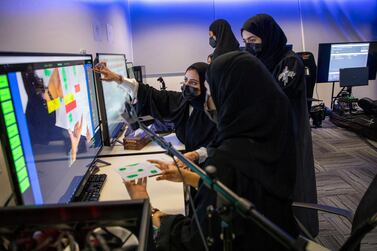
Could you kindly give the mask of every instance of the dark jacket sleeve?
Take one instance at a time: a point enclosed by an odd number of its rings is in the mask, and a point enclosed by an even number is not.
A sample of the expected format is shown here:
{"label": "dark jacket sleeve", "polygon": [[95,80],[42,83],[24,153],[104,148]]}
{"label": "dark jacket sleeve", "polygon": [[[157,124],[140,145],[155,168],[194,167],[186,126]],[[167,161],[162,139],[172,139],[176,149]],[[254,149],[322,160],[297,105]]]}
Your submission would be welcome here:
{"label": "dark jacket sleeve", "polygon": [[305,90],[304,66],[301,60],[296,56],[288,56],[280,62],[278,67],[274,70],[274,74],[279,84],[285,93],[290,99],[299,96],[301,92]]}
{"label": "dark jacket sleeve", "polygon": [[[205,250],[202,240],[199,233],[197,225],[194,218],[191,218],[180,215],[168,215],[170,216],[163,217],[161,221],[160,232],[157,244],[157,250],[172,251],[189,251],[193,250],[198,251]],[[221,228],[221,222],[219,217],[213,217],[210,221],[207,216],[207,209],[209,205],[217,206],[216,193],[207,188],[206,185],[200,182],[199,190],[195,198],[194,203],[196,206],[196,213],[205,238],[212,237],[215,241],[209,250],[221,250],[222,243],[219,239]],[[234,175],[233,171],[229,169],[219,169],[217,172],[218,177],[225,185],[229,185]],[[206,163],[206,165],[211,164],[215,164],[216,160],[209,158]]]}
{"label": "dark jacket sleeve", "polygon": [[163,120],[170,121],[173,119],[174,115],[185,103],[180,92],[170,91],[160,91],[146,84],[140,84],[138,89],[137,102],[136,109],[139,115],[150,115],[155,118],[159,120]]}
{"label": "dark jacket sleeve", "polygon": [[[159,236],[157,242],[157,250],[162,251],[192,251],[190,250],[200,251],[205,250],[202,240],[200,236],[196,222],[194,218],[186,217],[182,215],[171,215],[162,217]],[[214,205],[216,198],[206,187],[202,186],[200,191],[197,196],[201,198],[199,202],[195,200],[197,206],[196,210],[199,222],[205,237],[209,234],[213,236],[218,236],[217,230],[219,229],[219,223],[217,219],[213,219],[210,227],[206,213],[206,209],[210,204]]]}

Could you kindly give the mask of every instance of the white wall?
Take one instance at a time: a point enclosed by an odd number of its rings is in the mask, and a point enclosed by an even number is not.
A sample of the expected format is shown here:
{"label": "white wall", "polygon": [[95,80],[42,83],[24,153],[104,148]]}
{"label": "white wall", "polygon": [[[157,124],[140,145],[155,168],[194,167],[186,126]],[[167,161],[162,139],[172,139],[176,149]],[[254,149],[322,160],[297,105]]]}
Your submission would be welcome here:
{"label": "white wall", "polygon": [[[288,43],[293,44],[295,51],[307,50],[312,52],[317,57],[318,44],[328,42],[366,41],[377,39],[376,24],[377,2],[373,0],[346,0],[342,1],[324,0],[240,0],[228,1],[218,0],[180,1],[166,0],[162,1],[130,0],[131,20],[133,35],[134,61],[135,65],[145,65],[147,75],[168,74],[183,75],[184,70],[193,62],[204,61],[211,50],[208,44],[208,27],[214,19],[223,18],[229,21],[236,36],[241,45],[240,28],[246,19],[258,13],[267,13],[273,16],[281,26],[287,35]],[[366,97],[377,99],[377,81],[370,81],[370,85],[366,87],[360,87],[354,88],[354,95],[359,98]],[[325,100],[326,106],[330,106],[331,86],[330,82],[317,85],[318,98]],[[181,80],[175,83],[181,76],[175,77],[163,77],[172,89],[177,90],[177,85]],[[155,83],[155,77],[146,80],[151,84]],[[341,89],[337,86],[335,90],[335,94]]]}
{"label": "white wall", "polygon": [[[305,49],[312,52],[317,59],[319,43],[344,42],[352,42],[377,40],[376,29],[376,22],[373,18],[377,10],[377,1],[365,0],[356,1],[351,0],[341,1],[325,1],[307,0],[302,2],[301,6],[303,25],[303,34]],[[369,86],[366,86],[353,88],[353,95],[358,98],[368,97],[373,99],[377,99],[377,81],[369,81]],[[331,97],[331,93],[332,83],[318,83],[313,95],[314,97],[325,101],[326,105],[330,107]],[[339,84],[336,82],[334,96],[340,91]]]}
{"label": "white wall", "polygon": [[[179,76],[173,76],[163,77],[164,80],[166,85],[167,90],[178,91],[176,92],[181,92],[181,84],[179,83],[183,82],[184,78],[184,76],[183,74]],[[145,81],[144,82],[153,87],[159,90],[160,90],[161,84],[157,80],[158,77],[147,77]]]}
{"label": "white wall", "polygon": [[[129,22],[129,17],[128,4],[127,0],[121,1],[108,1],[50,0],[1,0],[0,7],[0,51],[15,51],[50,52],[79,53],[81,49],[86,49],[87,53],[94,54],[98,52],[125,53],[128,59],[133,60],[132,49],[131,34]],[[102,41],[95,41],[93,33],[93,23],[99,23],[101,28],[101,33]],[[107,40],[106,24],[110,24],[113,28],[113,42]]]}
{"label": "white wall", "polygon": [[[128,60],[132,61],[133,57],[132,52],[131,30],[129,20],[129,10],[127,0],[114,1],[98,0],[0,0],[0,51],[76,53],[83,49],[94,56],[96,52],[121,53],[125,53]],[[1,146],[0,149],[0,206],[2,206],[11,193]],[[93,23],[100,23],[102,41],[95,41],[93,34]],[[108,41],[106,31],[106,24],[110,24],[113,29],[113,41]]]}

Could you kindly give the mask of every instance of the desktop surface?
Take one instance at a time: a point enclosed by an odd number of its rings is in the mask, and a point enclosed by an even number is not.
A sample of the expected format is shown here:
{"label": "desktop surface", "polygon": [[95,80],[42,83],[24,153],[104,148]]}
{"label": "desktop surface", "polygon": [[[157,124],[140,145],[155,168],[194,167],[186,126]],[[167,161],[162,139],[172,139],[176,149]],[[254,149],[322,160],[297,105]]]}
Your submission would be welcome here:
{"label": "desktop surface", "polygon": [[[116,144],[112,147],[104,146],[99,154],[99,158],[106,156],[110,157],[114,156],[141,155],[146,154],[163,153],[167,151],[162,148],[156,143],[152,141],[143,148],[140,150],[132,150],[124,149],[123,145],[119,144],[121,143]],[[170,134],[165,136],[164,135],[164,139],[172,144],[173,147],[180,151],[185,151],[185,147],[183,143],[179,141],[174,132]],[[123,135],[118,139],[122,142]]]}
{"label": "desktop surface", "polygon": [[[112,166],[105,166],[100,168],[99,174],[107,174],[107,180],[101,192],[99,200],[101,201],[128,200],[130,197],[120,175],[116,172],[116,168],[138,162],[152,159],[163,160],[171,162],[172,158],[165,154],[151,154],[147,155],[127,156],[119,157],[103,158],[103,160],[110,162]],[[173,214],[185,214],[183,183],[179,183],[167,181],[156,181],[156,177],[148,177],[147,188],[152,206],[166,213]]]}

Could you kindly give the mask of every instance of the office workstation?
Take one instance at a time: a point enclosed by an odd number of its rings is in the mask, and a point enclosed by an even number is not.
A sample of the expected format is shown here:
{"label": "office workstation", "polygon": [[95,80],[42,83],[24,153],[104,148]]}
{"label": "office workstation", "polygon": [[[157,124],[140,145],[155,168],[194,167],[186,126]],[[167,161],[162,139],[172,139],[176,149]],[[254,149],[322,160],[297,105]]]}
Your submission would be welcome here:
{"label": "office workstation", "polygon": [[0,34],[0,60],[0,250],[301,250],[375,250],[377,246],[377,186],[377,86],[377,53],[376,6],[373,0],[357,1],[212,1],[87,0],[47,1],[4,0],[0,5]]}

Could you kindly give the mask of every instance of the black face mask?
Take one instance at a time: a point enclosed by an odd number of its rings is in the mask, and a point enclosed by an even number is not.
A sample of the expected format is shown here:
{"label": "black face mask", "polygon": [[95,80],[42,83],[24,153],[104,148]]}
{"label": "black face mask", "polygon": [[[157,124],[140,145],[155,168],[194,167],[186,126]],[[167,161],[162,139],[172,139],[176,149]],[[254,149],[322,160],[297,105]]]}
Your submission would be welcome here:
{"label": "black face mask", "polygon": [[216,48],[217,42],[213,37],[210,37],[209,40],[209,44],[212,48]]}
{"label": "black face mask", "polygon": [[185,100],[190,101],[191,101],[197,97],[196,90],[194,87],[187,85],[183,84],[185,85],[182,85],[181,89],[182,91],[182,95]]}
{"label": "black face mask", "polygon": [[261,53],[262,49],[262,44],[260,43],[246,43],[245,48],[245,50],[253,55],[259,57],[257,56]]}

